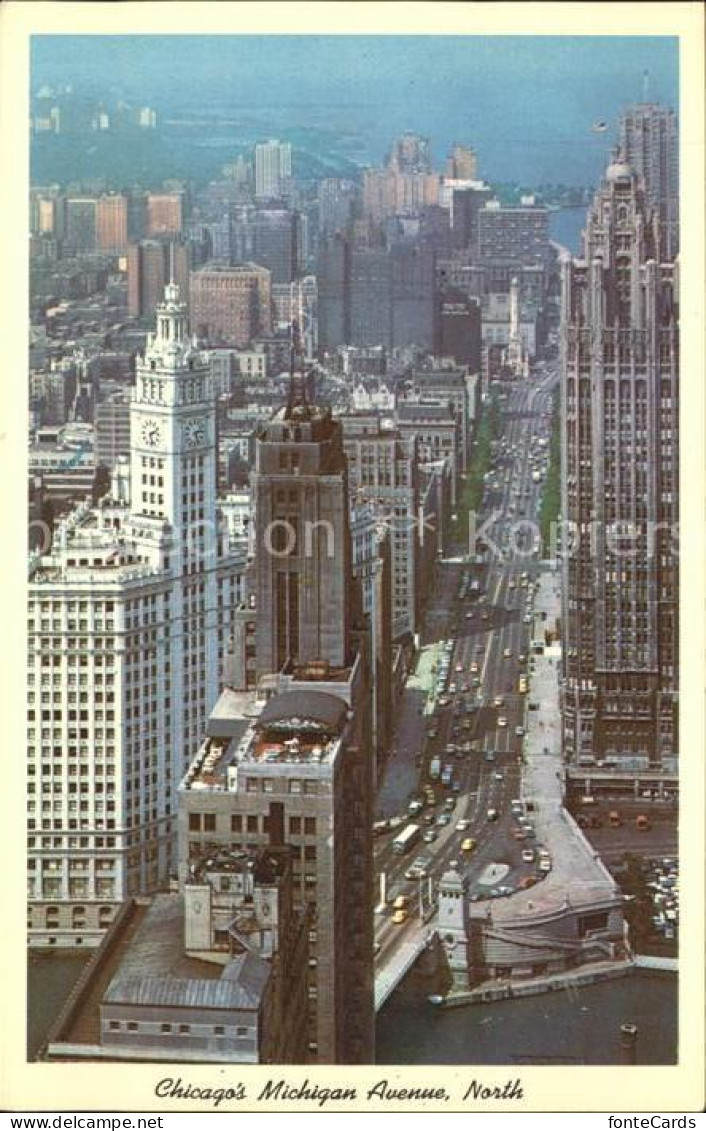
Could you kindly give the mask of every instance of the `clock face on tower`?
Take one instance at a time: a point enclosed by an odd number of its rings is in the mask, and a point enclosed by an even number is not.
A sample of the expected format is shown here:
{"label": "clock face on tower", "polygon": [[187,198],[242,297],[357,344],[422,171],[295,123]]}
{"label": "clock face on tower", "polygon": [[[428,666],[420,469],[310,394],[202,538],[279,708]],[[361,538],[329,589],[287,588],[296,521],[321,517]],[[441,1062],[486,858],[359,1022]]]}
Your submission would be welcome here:
{"label": "clock face on tower", "polygon": [[202,419],[195,419],[186,422],[183,427],[183,439],[185,448],[193,448],[205,444],[207,436],[206,422]]}
{"label": "clock face on tower", "polygon": [[162,442],[162,431],[159,422],[153,419],[148,419],[143,422],[141,429],[141,440],[144,445],[148,447],[156,448],[160,446]]}

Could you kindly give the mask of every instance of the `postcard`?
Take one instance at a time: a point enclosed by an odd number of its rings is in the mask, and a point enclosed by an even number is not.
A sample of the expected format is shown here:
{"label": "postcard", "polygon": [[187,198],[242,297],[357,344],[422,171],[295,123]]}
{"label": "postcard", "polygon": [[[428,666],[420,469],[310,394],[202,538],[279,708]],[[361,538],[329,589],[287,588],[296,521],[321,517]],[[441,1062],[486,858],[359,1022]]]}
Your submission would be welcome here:
{"label": "postcard", "polygon": [[4,342],[8,355],[3,386],[5,681],[8,762],[2,811],[8,875],[3,962],[7,1011],[0,1075],[5,1110],[57,1112],[695,1112],[703,1107],[703,408],[703,9],[695,4],[17,4],[0,13]]}

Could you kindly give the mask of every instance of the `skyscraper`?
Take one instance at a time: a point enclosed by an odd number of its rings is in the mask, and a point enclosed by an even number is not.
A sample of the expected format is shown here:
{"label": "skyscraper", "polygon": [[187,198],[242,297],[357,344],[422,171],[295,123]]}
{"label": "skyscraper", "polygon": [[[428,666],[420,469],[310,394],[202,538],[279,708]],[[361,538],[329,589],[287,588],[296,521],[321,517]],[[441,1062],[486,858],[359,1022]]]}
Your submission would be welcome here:
{"label": "skyscraper", "polygon": [[244,561],[219,540],[217,528],[215,404],[208,365],[186,337],[186,308],[171,283],[157,312],[157,327],[137,365],[131,415],[130,461],[118,461],[111,492],[92,507],[81,505],[57,528],[49,554],[31,557],[29,579],[28,752],[29,943],[71,945],[95,944],[127,897],[164,885],[175,866],[176,788],[217,696],[231,613],[242,596]]}
{"label": "skyscraper", "polygon": [[270,141],[256,144],[254,148],[255,178],[255,194],[257,198],[280,199],[287,192],[292,175],[292,147],[290,142]]}
{"label": "skyscraper", "polygon": [[477,155],[472,148],[461,145],[455,145],[447,159],[445,176],[453,180],[477,180]]}
{"label": "skyscraper", "polygon": [[93,197],[69,197],[66,202],[65,250],[73,255],[95,251],[96,245],[97,210],[97,200]]}
{"label": "skyscraper", "polygon": [[634,169],[624,162],[611,163],[587,216],[583,258],[564,264],[562,348],[562,513],[569,525],[563,544],[563,722],[566,757],[584,765],[598,761],[627,768],[674,768],[678,751],[678,562],[677,558],[679,377],[678,272],[676,263],[660,258],[659,226],[651,215]]}
{"label": "skyscraper", "polygon": [[188,297],[189,279],[189,267],[188,248],[182,243],[166,239],[141,241],[128,247],[128,313],[136,317],[153,318],[167,283],[172,279],[179,287],[182,298]]}
{"label": "skyscraper", "polygon": [[212,263],[190,274],[191,323],[193,331],[207,339],[211,345],[248,346],[257,335],[271,332],[271,304],[270,271],[251,263],[231,267]]}
{"label": "skyscraper", "polygon": [[184,194],[179,192],[169,192],[167,193],[148,193],[146,203],[146,235],[150,237],[165,234],[179,235],[182,231],[184,220]]}
{"label": "skyscraper", "polygon": [[121,194],[105,194],[98,198],[96,213],[96,223],[97,245],[98,249],[114,253],[120,253],[125,250],[128,240],[128,202],[127,197]]}
{"label": "skyscraper", "polygon": [[259,437],[252,483],[258,534],[255,565],[257,573],[257,669],[260,674],[279,671],[289,658],[305,663],[325,658],[333,667],[344,667],[351,659],[352,594],[347,469],[340,422],[334,421],[328,411],[311,408],[307,413],[284,409],[271,420]]}
{"label": "skyscraper", "polygon": [[306,403],[299,374],[287,404],[264,427],[258,439],[252,485],[256,518],[255,592],[258,695],[267,699],[257,716],[240,709],[238,693],[226,686],[209,722],[207,736],[191,765],[180,789],[180,854],[182,883],[197,860],[227,842],[232,851],[248,845],[293,848],[295,905],[309,914],[308,1053],[318,1063],[371,1063],[374,1045],[372,799],[374,760],[372,747],[368,641],[356,619],[346,464],[340,423],[325,409]]}
{"label": "skyscraper", "polygon": [[390,168],[402,173],[430,173],[432,168],[431,163],[429,139],[416,134],[411,131],[407,131],[393,142],[387,163]]}
{"label": "skyscraper", "polygon": [[619,137],[622,158],[633,167],[644,188],[646,202],[658,213],[660,221],[660,255],[667,260],[675,258],[679,248],[679,178],[678,155],[678,122],[674,110],[654,103],[642,103],[631,106],[624,111],[619,121]]}

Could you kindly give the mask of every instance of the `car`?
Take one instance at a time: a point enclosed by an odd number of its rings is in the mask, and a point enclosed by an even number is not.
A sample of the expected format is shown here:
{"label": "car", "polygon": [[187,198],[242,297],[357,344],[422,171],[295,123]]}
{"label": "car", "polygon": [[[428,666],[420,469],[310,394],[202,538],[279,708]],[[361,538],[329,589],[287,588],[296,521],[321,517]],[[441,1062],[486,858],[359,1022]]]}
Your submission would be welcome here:
{"label": "car", "polygon": [[524,665],[527,661],[527,657],[525,653],[520,653],[518,656],[518,662],[520,665]]}
{"label": "car", "polygon": [[502,696],[496,696],[493,701],[493,706],[500,709],[504,704],[504,700]]}
{"label": "car", "polygon": [[504,649],[503,655],[505,659],[508,659],[512,657],[512,651],[509,647]]}
{"label": "car", "polygon": [[491,763],[495,761],[495,752],[492,750],[487,750],[484,754],[484,760]]}
{"label": "car", "polygon": [[451,820],[451,815],[447,812],[443,812],[437,816],[435,823],[437,827],[444,827],[450,824]]}
{"label": "car", "polygon": [[457,662],[455,666],[455,672],[460,673],[464,671],[463,665],[461,662]]}
{"label": "car", "polygon": [[444,809],[448,812],[452,811],[455,809],[457,802],[457,798],[453,797],[447,797],[444,802]]}
{"label": "car", "polygon": [[477,661],[472,661],[470,665],[470,669],[471,674],[477,674],[479,671],[479,665]]}
{"label": "car", "polygon": [[458,821],[456,825],[456,832],[464,832],[469,829],[471,824],[470,820],[464,818]]}
{"label": "car", "polygon": [[497,722],[498,727],[503,728],[507,727],[507,718],[504,716],[499,716]]}
{"label": "car", "polygon": [[486,611],[482,613],[482,620],[484,621],[488,621],[489,617],[489,615],[487,611]]}
{"label": "car", "polygon": [[501,781],[503,780],[503,776],[502,772],[497,771],[499,772],[495,772],[493,776],[496,781]]}
{"label": "car", "polygon": [[473,618],[473,613],[469,611],[470,612],[466,612],[465,617],[465,619],[470,620],[474,619]]}
{"label": "car", "polygon": [[401,894],[396,897],[393,903],[393,910],[399,910],[406,909],[409,903],[409,899],[407,895]]}
{"label": "car", "polygon": [[422,835],[423,842],[428,844],[432,843],[436,841],[438,835],[435,829],[431,828],[424,831]]}
{"label": "car", "polygon": [[521,725],[517,725],[515,729],[515,735],[518,737],[523,737],[525,733],[524,729]]}
{"label": "car", "polygon": [[455,682],[451,682],[448,689],[450,693],[450,694],[454,695],[457,691],[457,686]]}
{"label": "car", "polygon": [[424,815],[423,822],[425,825],[430,826],[434,824],[436,819],[434,813],[429,813]]}
{"label": "car", "polygon": [[473,851],[476,845],[476,842],[474,838],[465,838],[462,842],[461,847],[461,851],[465,853],[469,853]]}
{"label": "car", "polygon": [[498,810],[492,807],[487,810],[486,817],[487,821],[492,822],[496,821],[498,818]]}
{"label": "car", "polygon": [[516,582],[513,580],[511,580],[508,585],[509,590],[514,590],[516,587]]}
{"label": "car", "polygon": [[551,858],[540,858],[538,866],[540,872],[547,873],[551,871],[552,867]]}
{"label": "car", "polygon": [[408,911],[405,909],[401,909],[394,911],[392,919],[393,923],[398,925],[403,923],[407,921],[408,915]]}
{"label": "car", "polygon": [[527,848],[522,851],[522,859],[524,863],[534,863],[534,852],[531,848]]}
{"label": "car", "polygon": [[526,837],[526,833],[524,829],[520,828],[516,828],[513,832],[513,836],[515,840],[519,841],[523,841]]}
{"label": "car", "polygon": [[526,613],[523,617],[523,623],[527,625],[531,624],[533,619],[531,615]]}

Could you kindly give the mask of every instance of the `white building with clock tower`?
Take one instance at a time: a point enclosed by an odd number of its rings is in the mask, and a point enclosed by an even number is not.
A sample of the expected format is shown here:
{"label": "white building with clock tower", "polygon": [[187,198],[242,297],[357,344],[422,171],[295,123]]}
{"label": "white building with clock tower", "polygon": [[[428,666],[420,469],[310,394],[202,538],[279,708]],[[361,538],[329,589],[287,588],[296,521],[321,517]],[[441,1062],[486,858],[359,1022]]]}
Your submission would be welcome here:
{"label": "white building with clock tower", "polygon": [[29,945],[88,945],[97,943],[125,898],[164,887],[175,870],[176,788],[216,701],[236,608],[243,596],[245,555],[240,546],[231,546],[218,510],[215,400],[209,363],[187,337],[187,311],[174,284],[167,285],[155,328],[137,365],[131,408],[131,453],[116,466],[111,492],[95,505],[81,505],[57,529],[48,552],[29,561],[28,785]]}

